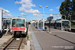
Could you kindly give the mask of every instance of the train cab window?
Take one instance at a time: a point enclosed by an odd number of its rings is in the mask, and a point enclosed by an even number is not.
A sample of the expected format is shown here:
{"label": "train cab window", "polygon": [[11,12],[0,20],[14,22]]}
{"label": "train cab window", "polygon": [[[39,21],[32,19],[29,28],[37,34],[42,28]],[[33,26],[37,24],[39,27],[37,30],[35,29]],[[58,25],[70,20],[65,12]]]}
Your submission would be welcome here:
{"label": "train cab window", "polygon": [[62,26],[66,26],[69,27],[69,21],[62,21]]}
{"label": "train cab window", "polygon": [[25,20],[23,19],[17,19],[16,22],[16,26],[19,27],[25,27]]}
{"label": "train cab window", "polygon": [[10,20],[6,20],[6,24],[9,25],[11,24],[11,21]]}
{"label": "train cab window", "polygon": [[69,21],[65,21],[65,26],[69,26]]}
{"label": "train cab window", "polygon": [[16,27],[15,19],[13,19],[12,22],[12,27]]}

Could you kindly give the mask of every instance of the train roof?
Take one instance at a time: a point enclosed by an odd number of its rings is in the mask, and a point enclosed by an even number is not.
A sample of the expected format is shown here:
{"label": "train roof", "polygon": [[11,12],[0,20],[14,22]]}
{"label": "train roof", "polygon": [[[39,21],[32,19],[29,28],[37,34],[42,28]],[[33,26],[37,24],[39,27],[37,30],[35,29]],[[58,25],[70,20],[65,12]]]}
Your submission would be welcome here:
{"label": "train roof", "polygon": [[11,20],[13,18],[3,18],[3,20]]}
{"label": "train roof", "polygon": [[44,21],[42,20],[46,21],[45,18],[43,18],[38,21]]}
{"label": "train roof", "polygon": [[[58,23],[61,23],[63,21],[68,21],[70,20],[66,20],[62,19],[63,20],[52,20],[51,23],[56,23],[54,22]],[[45,21],[45,23],[49,23],[49,21]]]}
{"label": "train roof", "polygon": [[15,18],[11,18],[14,19],[25,19],[25,17],[13,17]]}
{"label": "train roof", "polygon": [[61,23],[63,21],[68,21],[70,20],[66,20],[62,19],[63,20],[56,20],[56,23]]}

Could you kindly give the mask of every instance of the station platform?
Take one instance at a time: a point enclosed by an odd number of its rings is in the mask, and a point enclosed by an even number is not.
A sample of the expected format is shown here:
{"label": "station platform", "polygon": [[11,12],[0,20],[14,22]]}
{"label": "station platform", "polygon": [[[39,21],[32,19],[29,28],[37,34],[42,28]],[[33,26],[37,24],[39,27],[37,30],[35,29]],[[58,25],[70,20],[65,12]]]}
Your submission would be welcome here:
{"label": "station platform", "polygon": [[5,43],[11,38],[12,38],[12,35],[3,35],[0,39],[0,46],[1,46]]}
{"label": "station platform", "polygon": [[[63,31],[51,28],[51,30],[50,28],[51,33],[48,33],[49,27],[46,31],[44,30],[35,28],[34,26],[30,25],[29,28],[29,33],[31,34],[32,38],[31,40],[30,38],[31,42],[33,40],[33,43],[31,43],[32,46],[34,46],[30,48],[33,50],[33,49],[36,50],[75,50],[75,39],[74,41],[75,37],[75,33]],[[32,45],[32,44],[33,44],[33,45]]]}

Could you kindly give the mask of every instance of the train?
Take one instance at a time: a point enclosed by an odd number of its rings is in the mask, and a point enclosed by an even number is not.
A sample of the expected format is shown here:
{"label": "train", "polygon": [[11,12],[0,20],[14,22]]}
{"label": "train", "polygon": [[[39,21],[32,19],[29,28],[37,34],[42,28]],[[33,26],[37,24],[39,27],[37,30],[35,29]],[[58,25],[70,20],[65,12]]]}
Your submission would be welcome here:
{"label": "train", "polygon": [[[69,20],[66,20],[62,19],[60,20],[54,20],[50,21],[50,27],[57,29],[64,30],[72,31],[71,30],[71,24]],[[49,21],[45,21],[45,25],[48,26],[49,26]]]}
{"label": "train", "polygon": [[[39,29],[43,29],[43,19],[39,20],[32,20],[32,25]],[[44,21],[46,21],[45,18]]]}
{"label": "train", "polygon": [[39,29],[43,29],[43,21],[40,20],[39,23]]}
{"label": "train", "polygon": [[12,18],[3,18],[3,32],[6,32],[8,26],[9,31],[10,33],[11,27],[11,22]]}
{"label": "train", "polygon": [[13,19],[12,17],[11,24],[11,31],[15,38],[16,37],[20,37],[21,34],[26,35],[27,33],[27,26],[26,19],[23,17],[14,17]]}

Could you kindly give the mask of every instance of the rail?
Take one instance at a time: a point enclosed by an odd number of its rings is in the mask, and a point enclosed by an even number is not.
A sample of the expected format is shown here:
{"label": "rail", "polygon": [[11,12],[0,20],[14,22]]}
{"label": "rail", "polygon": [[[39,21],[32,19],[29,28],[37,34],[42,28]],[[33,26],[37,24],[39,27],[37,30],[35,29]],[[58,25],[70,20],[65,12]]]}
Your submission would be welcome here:
{"label": "rail", "polygon": [[[19,50],[20,50],[21,45],[23,41],[23,38],[20,38],[20,40],[16,40],[16,38],[13,38],[3,49],[3,50],[10,49],[8,50],[12,49],[16,50],[14,49]],[[14,46],[15,46],[15,47],[14,48]]]}
{"label": "rail", "polygon": [[12,42],[12,40],[13,42],[15,38],[13,38],[3,49],[3,50],[7,50],[6,49]]}

